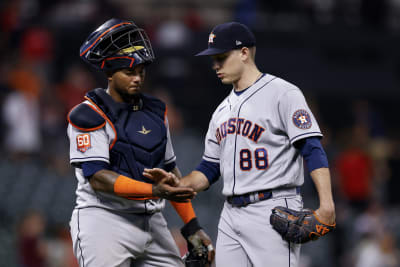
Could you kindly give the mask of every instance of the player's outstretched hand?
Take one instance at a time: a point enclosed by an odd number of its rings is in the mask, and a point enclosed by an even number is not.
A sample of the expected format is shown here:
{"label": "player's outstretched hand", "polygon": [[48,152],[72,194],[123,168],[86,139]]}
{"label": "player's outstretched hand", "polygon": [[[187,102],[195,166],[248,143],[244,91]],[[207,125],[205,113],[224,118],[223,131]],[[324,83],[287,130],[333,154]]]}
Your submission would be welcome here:
{"label": "player's outstretched hand", "polygon": [[187,202],[192,199],[193,199],[196,194],[196,193],[192,188],[171,186],[169,183],[170,181],[170,177],[166,177],[162,179],[157,183],[153,185],[153,196],[155,196],[173,201],[178,202]]}
{"label": "player's outstretched hand", "polygon": [[170,172],[166,172],[165,170],[158,168],[149,169],[145,168],[143,174],[143,176],[152,180],[156,183],[158,183],[164,179],[167,178],[164,182],[172,186],[178,186],[179,184],[179,178],[174,174]]}

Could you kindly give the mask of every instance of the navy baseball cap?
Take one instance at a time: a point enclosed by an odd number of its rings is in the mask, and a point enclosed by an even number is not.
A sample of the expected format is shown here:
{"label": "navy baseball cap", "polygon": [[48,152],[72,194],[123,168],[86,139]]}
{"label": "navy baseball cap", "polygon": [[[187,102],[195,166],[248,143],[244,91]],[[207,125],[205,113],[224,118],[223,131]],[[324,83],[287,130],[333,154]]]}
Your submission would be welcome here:
{"label": "navy baseball cap", "polygon": [[229,22],[227,23],[220,24],[214,27],[209,36],[208,44],[208,48],[200,53],[196,54],[196,56],[206,56],[219,54],[246,46],[247,47],[251,47],[256,44],[256,40],[254,35],[246,25],[236,22]]}

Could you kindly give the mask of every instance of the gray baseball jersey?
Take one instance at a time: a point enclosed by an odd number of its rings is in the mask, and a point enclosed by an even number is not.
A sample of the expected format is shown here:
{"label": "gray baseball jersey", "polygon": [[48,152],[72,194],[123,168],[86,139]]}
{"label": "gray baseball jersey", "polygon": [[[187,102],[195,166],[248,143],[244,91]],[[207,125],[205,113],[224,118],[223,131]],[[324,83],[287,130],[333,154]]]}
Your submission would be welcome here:
{"label": "gray baseball jersey", "polygon": [[239,195],[268,189],[272,189],[272,198],[241,207],[236,207],[225,202],[218,228],[216,266],[291,266],[297,266],[300,252],[300,245],[292,244],[282,240],[281,236],[270,226],[269,219],[272,208],[279,205],[298,210],[303,207],[302,199],[295,188],[303,184],[304,178],[302,157],[292,144],[300,139],[312,136],[322,136],[318,125],[300,90],[292,84],[269,74],[265,75],[239,95],[232,91],[221,103],[213,114],[205,140],[205,148],[203,159],[220,165],[220,172],[223,179],[223,192],[225,196]]}
{"label": "gray baseball jersey", "polygon": [[223,194],[227,196],[244,194],[250,192],[281,187],[295,187],[303,184],[304,179],[302,158],[298,151],[293,147],[293,143],[303,138],[314,136],[322,136],[318,125],[300,90],[292,84],[274,76],[266,74],[239,96],[233,90],[223,101],[212,115],[205,141],[205,151],[202,159],[212,162],[219,163],[221,175],[224,183]]}
{"label": "gray baseball jersey", "polygon": [[[68,126],[68,134],[70,142],[70,163],[74,165],[87,161],[103,161],[109,164],[109,150],[115,139],[115,133],[111,124],[107,121],[105,126],[99,129],[89,132],[80,130],[74,127],[70,123]],[[130,200],[110,194],[101,192],[95,192],[90,185],[88,180],[84,176],[81,168],[75,168],[75,173],[78,180],[78,184],[76,192],[77,198],[76,208],[93,207],[99,207],[114,210],[129,212],[160,211],[165,205],[165,200]],[[171,141],[168,125],[168,121],[166,118],[167,136],[167,143],[165,155],[165,165],[176,160]],[[97,109],[98,108],[88,101],[83,102]]]}

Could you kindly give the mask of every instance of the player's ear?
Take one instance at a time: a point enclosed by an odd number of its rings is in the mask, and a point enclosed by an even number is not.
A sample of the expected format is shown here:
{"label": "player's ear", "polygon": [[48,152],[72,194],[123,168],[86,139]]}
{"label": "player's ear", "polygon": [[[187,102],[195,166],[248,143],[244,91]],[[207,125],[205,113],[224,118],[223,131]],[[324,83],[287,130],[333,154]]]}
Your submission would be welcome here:
{"label": "player's ear", "polygon": [[248,47],[242,47],[240,50],[240,55],[243,61],[247,60],[250,56],[251,58],[251,54],[250,51]]}

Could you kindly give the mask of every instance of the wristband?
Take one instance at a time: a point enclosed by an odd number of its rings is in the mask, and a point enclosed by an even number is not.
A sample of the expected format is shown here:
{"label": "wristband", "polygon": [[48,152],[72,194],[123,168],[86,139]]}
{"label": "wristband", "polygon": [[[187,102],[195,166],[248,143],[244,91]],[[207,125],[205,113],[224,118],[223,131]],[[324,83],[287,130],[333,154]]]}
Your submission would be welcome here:
{"label": "wristband", "polygon": [[188,237],[194,234],[199,230],[202,229],[200,225],[199,224],[197,217],[195,217],[186,224],[181,228],[181,232],[185,239],[188,239]]}

